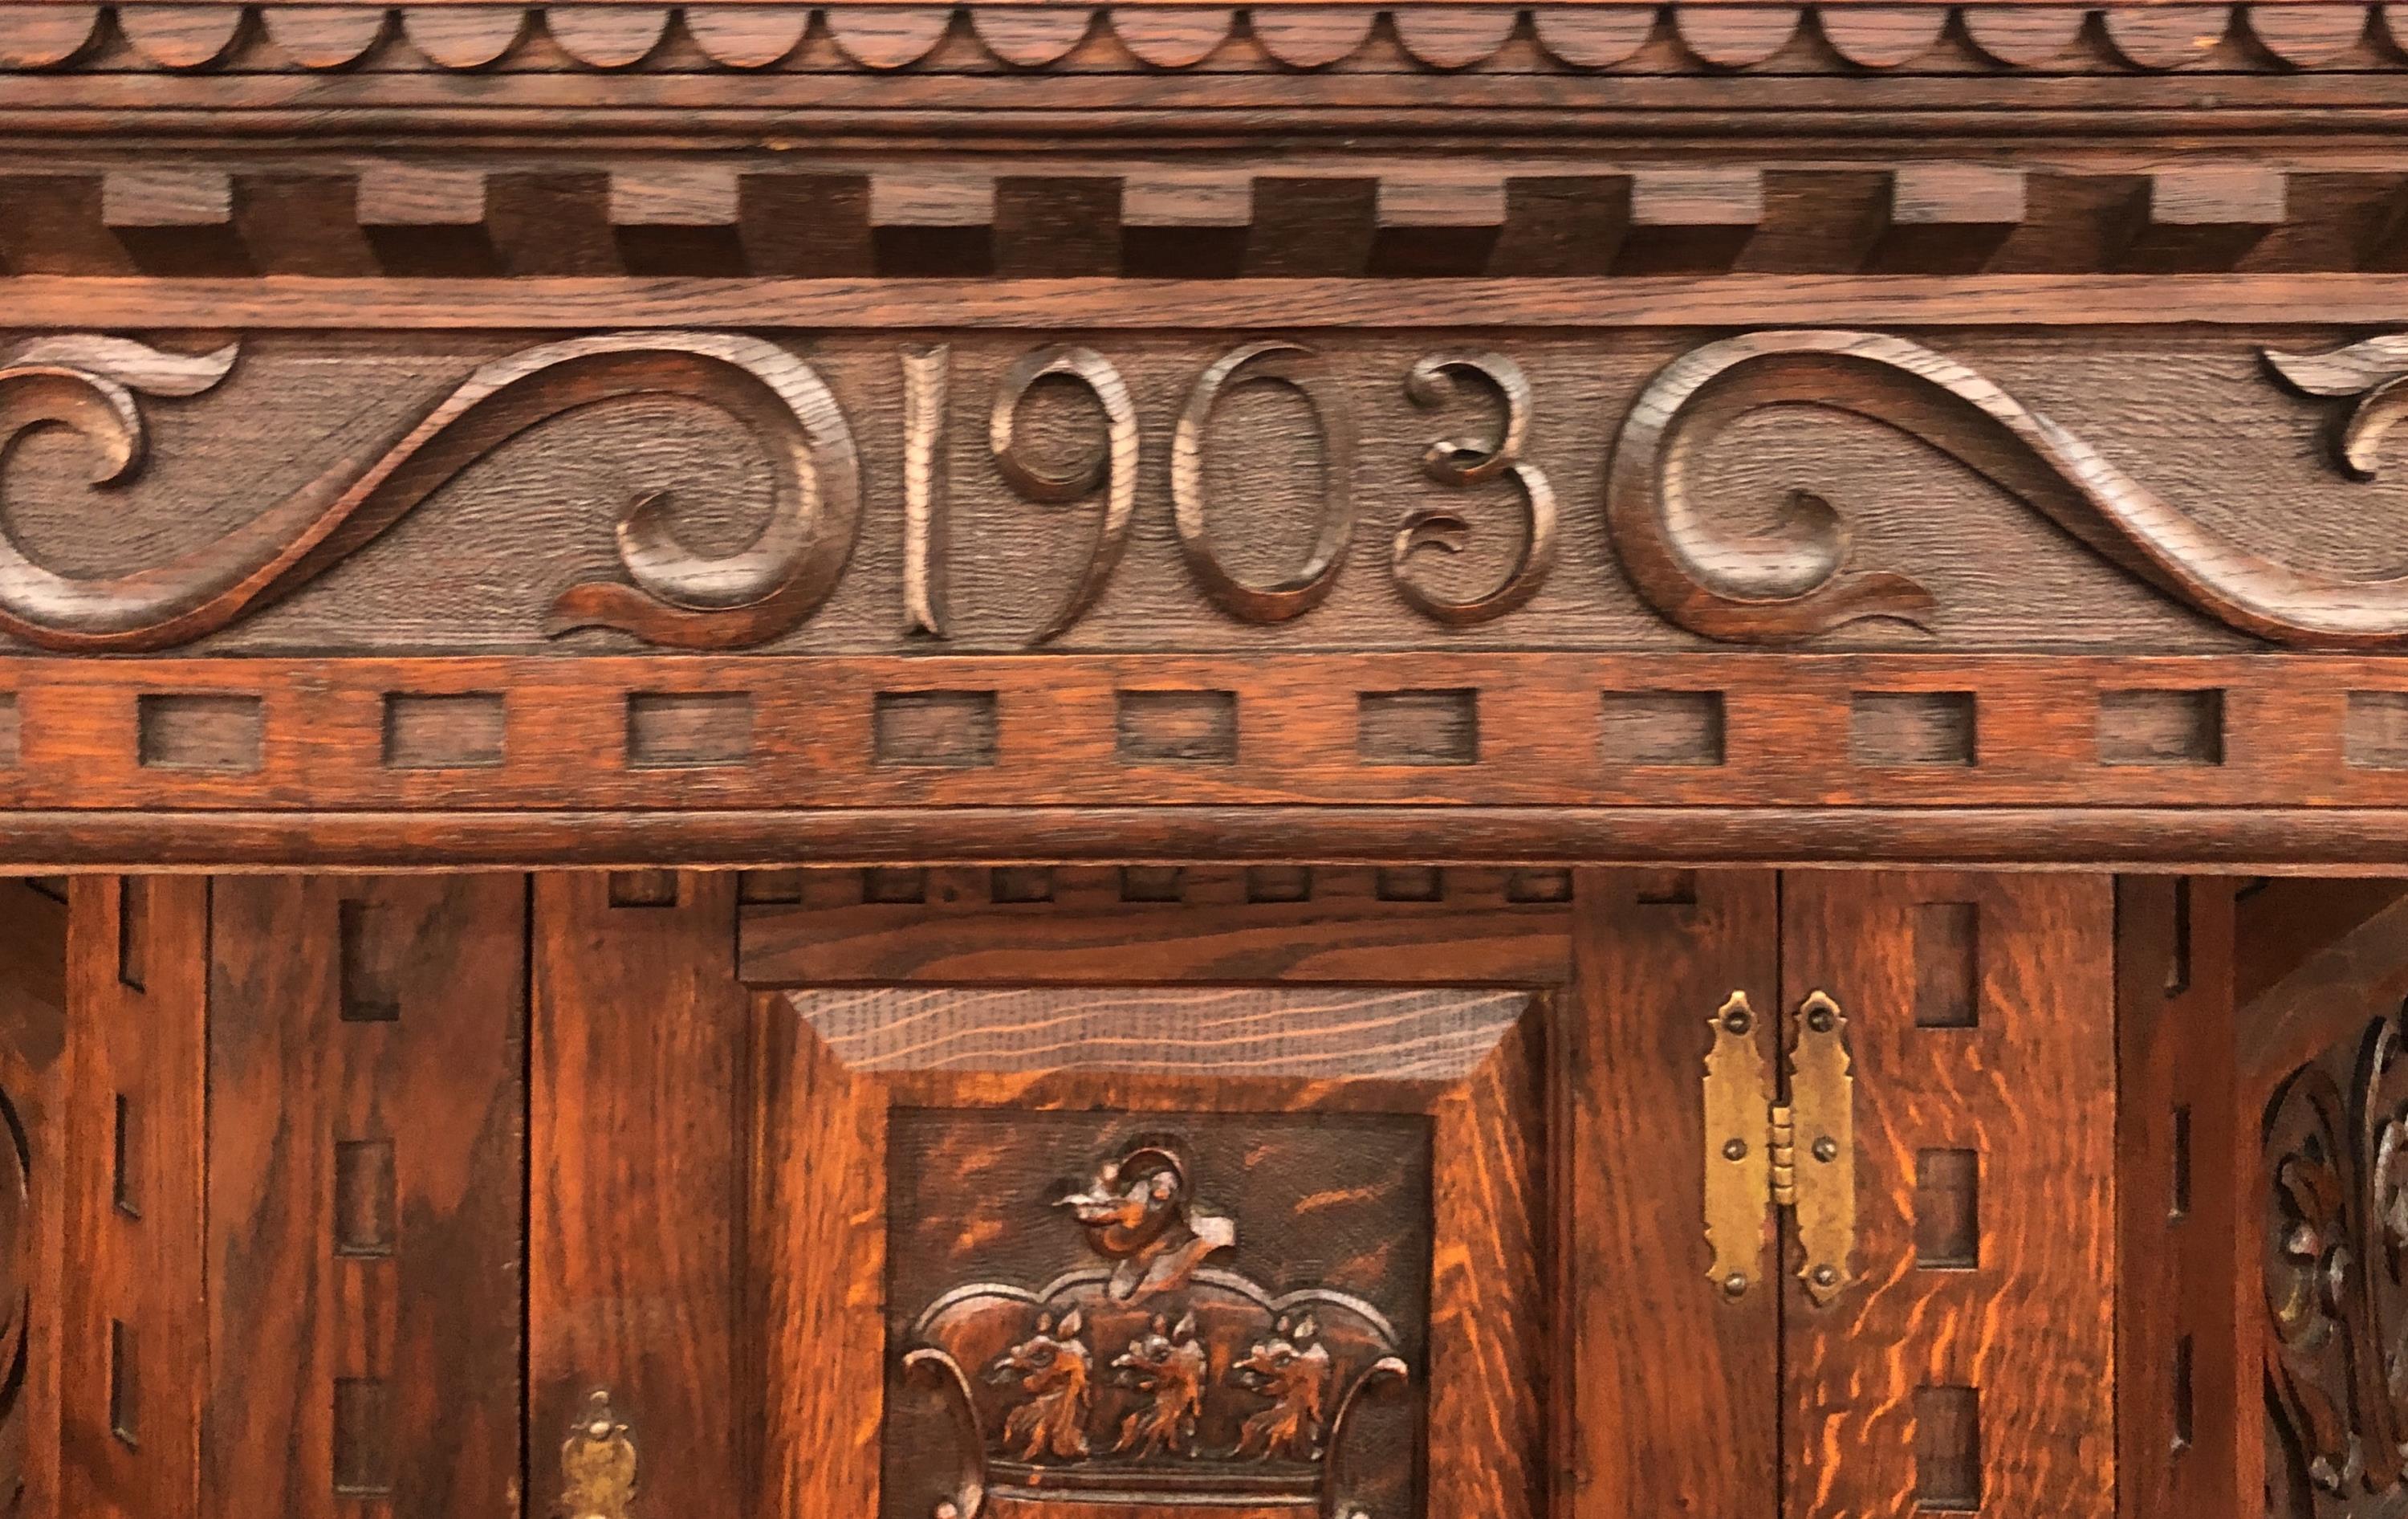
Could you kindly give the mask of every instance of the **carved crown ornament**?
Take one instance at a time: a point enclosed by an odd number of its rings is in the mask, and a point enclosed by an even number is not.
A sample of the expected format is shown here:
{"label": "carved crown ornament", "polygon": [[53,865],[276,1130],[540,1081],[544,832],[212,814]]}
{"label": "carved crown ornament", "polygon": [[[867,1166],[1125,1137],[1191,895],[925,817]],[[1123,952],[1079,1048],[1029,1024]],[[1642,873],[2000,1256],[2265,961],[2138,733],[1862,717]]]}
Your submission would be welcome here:
{"label": "carved crown ornament", "polygon": [[935,62],[1027,70],[1254,68],[1303,72],[1387,57],[1443,72],[1509,63],[1538,71],[1715,71],[1769,66],[1794,72],[2204,69],[2237,71],[2400,66],[2407,53],[2397,7],[2374,4],[2086,5],[1985,0],[1977,3],[1669,4],[1270,0],[1247,7],[1157,0],[1115,5],[941,4],[93,4],[69,2],[0,5],[0,70],[146,67],[170,72],[285,70],[547,68],[761,71],[800,67],[899,70]]}
{"label": "carved crown ornament", "polygon": [[1075,1269],[1038,1287],[981,1281],[946,1291],[917,1315],[900,1359],[905,1379],[950,1409],[957,1448],[950,1496],[936,1504],[929,1519],[976,1519],[1054,1503],[1110,1503],[1211,1512],[1231,1508],[1322,1519],[1383,1519],[1351,1495],[1344,1451],[1359,1400],[1412,1381],[1397,1329],[1376,1306],[1350,1294],[1312,1284],[1276,1293],[1244,1274],[1214,1264],[1239,1247],[1237,1225],[1198,1199],[1187,1155],[1174,1139],[1142,1139],[1105,1157],[1085,1182],[1066,1187],[1056,1202],[1101,1265]]}
{"label": "carved crown ornament", "polygon": [[[1804,488],[1791,492],[1777,532],[1737,537],[1708,515],[1693,463],[1740,419],[1767,407],[1810,405],[1876,420],[1957,459],[2130,577],[2224,624],[2272,642],[2319,649],[2386,649],[2408,640],[2408,578],[2351,578],[2279,563],[2149,490],[2073,433],[1946,355],[1905,337],[1863,332],[1774,329],[1706,343],[1662,367],[1626,408],[1600,494],[1579,500],[1541,461],[1529,380],[1515,359],[1490,348],[1440,348],[1387,379],[1414,408],[1433,408],[1463,386],[1494,403],[1487,436],[1437,437],[1420,458],[1424,478],[1461,497],[1486,484],[1478,526],[1467,508],[1412,505],[1388,526],[1387,573],[1404,604],[1436,624],[1465,627],[1513,614],[1555,574],[1561,534],[1602,530],[1639,596],[1669,622],[1716,641],[1792,645],[1871,618],[1925,624],[1939,608],[1928,586],[1878,565],[1878,545],[1855,543],[1843,509]],[[81,576],[49,567],[0,524],[0,630],[44,649],[91,652],[171,650],[222,629],[339,566],[469,466],[550,420],[629,395],[671,395],[711,407],[738,424],[769,466],[766,519],[752,542],[730,553],[701,553],[680,538],[674,497],[650,492],[627,505],[616,526],[617,575],[558,587],[544,631],[609,628],[658,647],[710,650],[758,646],[810,621],[845,575],[867,509],[862,461],[844,404],[805,359],[769,338],[717,331],[598,334],[528,347],[481,365],[437,402],[208,544],[125,574]],[[1137,516],[1140,471],[1167,466],[1177,550],[1194,589],[1228,619],[1265,625],[1305,618],[1330,595],[1366,523],[1354,486],[1364,376],[1296,341],[1238,342],[1193,378],[1164,459],[1147,459],[1134,394],[1111,356],[1083,345],[1039,345],[1008,368],[989,397],[988,453],[1004,482],[1031,503],[1091,508],[1089,548],[1031,644],[1043,645],[1082,622],[1112,580]],[[118,337],[36,337],[0,354],[0,447],[45,425],[71,429],[98,455],[92,480],[103,494],[147,467],[144,397],[179,400],[237,386],[238,347],[182,355]],[[1258,383],[1302,400],[1321,440],[1323,481],[1304,562],[1280,576],[1237,572],[1214,529],[1209,424],[1230,391]],[[947,346],[902,347],[904,626],[927,638],[945,638]],[[2268,353],[2273,372],[2310,395],[2359,398],[2343,423],[2341,464],[2361,479],[2408,400],[2408,338],[2378,337],[2323,354]],[[1083,389],[1102,417],[1102,449],[1068,471],[1024,451],[1018,419],[1029,390],[1048,379]],[[1468,595],[1440,592],[1423,578],[1426,556],[1459,551],[1474,533],[1507,532],[1517,549],[1492,584]]]}

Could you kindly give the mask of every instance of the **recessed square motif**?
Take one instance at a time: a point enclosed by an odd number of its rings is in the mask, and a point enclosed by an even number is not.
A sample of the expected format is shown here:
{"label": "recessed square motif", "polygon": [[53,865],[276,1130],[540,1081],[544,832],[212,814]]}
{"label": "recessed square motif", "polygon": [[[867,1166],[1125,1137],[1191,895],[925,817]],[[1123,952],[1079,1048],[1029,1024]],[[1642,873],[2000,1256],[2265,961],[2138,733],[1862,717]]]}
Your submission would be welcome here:
{"label": "recessed square motif", "polygon": [[889,1343],[882,1512],[886,1519],[926,1519],[979,1489],[989,1519],[1062,1519],[1103,1505],[1132,1513],[1420,1519],[1418,1435],[1424,1394],[1433,1219],[1431,1121],[1419,1115],[1078,1112],[898,1108],[889,1118]]}

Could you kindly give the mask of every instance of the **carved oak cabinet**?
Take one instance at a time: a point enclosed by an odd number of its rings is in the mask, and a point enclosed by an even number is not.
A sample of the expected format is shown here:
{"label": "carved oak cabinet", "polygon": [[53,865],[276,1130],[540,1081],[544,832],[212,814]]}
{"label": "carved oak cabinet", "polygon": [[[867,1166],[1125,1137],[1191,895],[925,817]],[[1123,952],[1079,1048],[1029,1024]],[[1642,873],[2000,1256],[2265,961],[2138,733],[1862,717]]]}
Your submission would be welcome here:
{"label": "carved oak cabinet", "polygon": [[2408,14],[2373,3],[978,0],[0,2],[0,1512],[41,1519],[2384,1519],[2408,1513],[2408,503],[2388,434],[2408,410]]}

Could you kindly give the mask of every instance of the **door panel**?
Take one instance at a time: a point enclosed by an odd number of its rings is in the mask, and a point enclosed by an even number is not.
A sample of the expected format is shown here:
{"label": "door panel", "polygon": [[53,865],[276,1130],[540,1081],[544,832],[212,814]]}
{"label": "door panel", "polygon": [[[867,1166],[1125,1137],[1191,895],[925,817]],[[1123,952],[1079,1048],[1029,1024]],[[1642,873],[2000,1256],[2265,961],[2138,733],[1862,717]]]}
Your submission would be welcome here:
{"label": "door panel", "polygon": [[211,887],[207,1193],[209,1357],[202,1447],[203,1514],[217,1519],[479,1519],[509,1512],[519,1483],[520,1360],[525,881],[507,876],[356,880],[319,876],[221,878]]}
{"label": "door panel", "polygon": [[534,1012],[531,1051],[528,1450],[535,1495],[543,1503],[561,1496],[591,1415],[605,1415],[601,1465],[625,1425],[641,1455],[643,1489],[680,1512],[716,1516],[748,1512],[756,1405],[747,1311],[745,1149],[750,1001],[731,968],[737,880],[726,873],[641,872],[539,875],[535,888]]}
{"label": "door panel", "polygon": [[[1823,1307],[1792,1279],[1784,1297],[1789,1519],[1852,1519],[1928,1511],[2106,1519],[2114,1513],[2114,904],[2108,877],[1810,871],[1785,876],[1783,952],[1784,1007],[1820,989],[1840,1002],[1855,1063],[1857,1227],[1850,1284]],[[1799,1166],[1816,1165],[1801,1130]]]}
{"label": "door panel", "polygon": [[[1706,1159],[1699,1081],[1713,1013],[1735,990],[1768,1012],[1778,1004],[1778,879],[1771,871],[1627,871],[1584,872],[1579,879],[1573,1016],[1564,1027],[1568,1119],[1564,1148],[1568,1366],[1569,1512],[1582,1519],[1691,1515],[1703,1519],[1770,1519],[1779,1487],[1779,1294],[1761,1280],[1735,1297],[1711,1279],[1701,1213]],[[1770,1062],[1776,1030],[1768,1015],[1752,1035]]]}
{"label": "door panel", "polygon": [[203,1374],[208,1342],[205,1295],[208,881],[197,878],[76,879],[70,893],[66,1066],[70,1089],[65,1253],[75,1266],[63,1282],[62,1507],[64,1513],[134,1519],[198,1512]]}

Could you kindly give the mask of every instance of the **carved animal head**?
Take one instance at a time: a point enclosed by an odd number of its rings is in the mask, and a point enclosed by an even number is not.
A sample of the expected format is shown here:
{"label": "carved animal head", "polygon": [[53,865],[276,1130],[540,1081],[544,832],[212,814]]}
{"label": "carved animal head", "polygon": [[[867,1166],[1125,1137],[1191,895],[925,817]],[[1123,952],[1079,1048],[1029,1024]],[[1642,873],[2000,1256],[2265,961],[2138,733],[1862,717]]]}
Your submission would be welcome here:
{"label": "carved animal head", "polygon": [[1108,1258],[1124,1259],[1144,1250],[1184,1219],[1188,1180],[1184,1160],[1166,1148],[1145,1144],[1102,1165],[1087,1187],[1059,1199],[1087,1233],[1093,1249]]}
{"label": "carved animal head", "polygon": [[1124,1384],[1151,1391],[1167,1378],[1183,1381],[1193,1376],[1190,1364],[1201,1365],[1201,1347],[1197,1344],[1197,1324],[1193,1312],[1183,1315],[1175,1326],[1169,1325],[1165,1315],[1155,1315],[1148,1331],[1133,1338],[1125,1351],[1111,1363]]}
{"label": "carved animal head", "polygon": [[1091,1362],[1090,1352],[1077,1338],[1082,1327],[1082,1314],[1074,1309],[1056,1324],[1050,1312],[1039,1317],[1035,1334],[1011,1347],[991,1363],[986,1374],[989,1383],[1001,1384],[1016,1381],[1027,1391],[1038,1394],[1084,1385]]}
{"label": "carved animal head", "polygon": [[1319,1383],[1329,1375],[1329,1352],[1318,1342],[1318,1326],[1309,1312],[1292,1318],[1283,1317],[1277,1322],[1272,1336],[1254,1342],[1246,1356],[1230,1368],[1227,1380],[1263,1396],[1283,1402],[1309,1396],[1317,1397]]}

